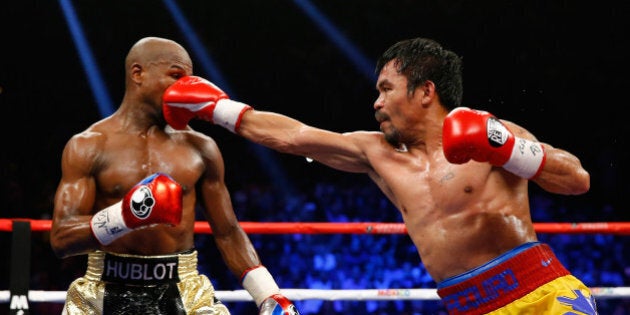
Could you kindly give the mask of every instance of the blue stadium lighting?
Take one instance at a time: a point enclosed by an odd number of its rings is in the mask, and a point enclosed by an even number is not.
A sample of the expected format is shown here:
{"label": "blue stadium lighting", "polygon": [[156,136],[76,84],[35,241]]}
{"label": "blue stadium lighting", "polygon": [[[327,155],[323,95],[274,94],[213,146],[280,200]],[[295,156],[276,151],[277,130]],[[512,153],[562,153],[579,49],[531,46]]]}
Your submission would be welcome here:
{"label": "blue stadium lighting", "polygon": [[114,111],[113,103],[102,78],[99,68],[94,59],[93,54],[83,32],[81,24],[77,17],[73,6],[70,0],[58,0],[61,7],[73,40],[81,61],[93,94],[95,98],[101,117],[105,117],[111,115]]}
{"label": "blue stadium lighting", "polygon": [[363,76],[371,82],[377,81],[374,72],[374,68],[373,61],[371,61],[350,41],[344,37],[344,36],[332,22],[308,0],[293,0],[294,3],[303,10],[303,11],[317,26],[343,53]]}
{"label": "blue stadium lighting", "polygon": [[[194,29],[190,24],[174,0],[163,0],[163,2],[173,17],[182,34],[184,35],[186,42],[198,62],[201,65],[202,71],[211,81],[215,83],[231,97],[237,99],[229,86],[222,73],[205,48]],[[261,163],[262,167],[273,180],[275,186],[282,192],[287,195],[291,195],[293,186],[289,181],[283,169],[273,155],[273,151],[263,146],[252,143],[248,143]]]}
{"label": "blue stadium lighting", "polygon": [[219,68],[210,55],[206,50],[193,27],[192,27],[179,7],[173,0],[163,0],[164,4],[170,12],[173,17],[175,22],[184,36],[187,44],[201,67],[203,72],[211,81],[219,86],[230,96],[234,95],[232,91]]}

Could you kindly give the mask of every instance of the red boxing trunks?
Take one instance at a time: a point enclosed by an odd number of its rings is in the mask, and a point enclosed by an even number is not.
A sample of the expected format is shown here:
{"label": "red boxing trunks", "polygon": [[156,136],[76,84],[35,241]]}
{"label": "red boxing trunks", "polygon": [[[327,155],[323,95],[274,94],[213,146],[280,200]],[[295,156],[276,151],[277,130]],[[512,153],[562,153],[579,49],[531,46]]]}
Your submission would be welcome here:
{"label": "red boxing trunks", "polygon": [[524,244],[471,271],[448,279],[438,284],[438,292],[450,315],[507,314],[597,314],[595,302],[590,291],[583,283],[573,276],[569,272],[561,263],[548,245],[536,242]]}

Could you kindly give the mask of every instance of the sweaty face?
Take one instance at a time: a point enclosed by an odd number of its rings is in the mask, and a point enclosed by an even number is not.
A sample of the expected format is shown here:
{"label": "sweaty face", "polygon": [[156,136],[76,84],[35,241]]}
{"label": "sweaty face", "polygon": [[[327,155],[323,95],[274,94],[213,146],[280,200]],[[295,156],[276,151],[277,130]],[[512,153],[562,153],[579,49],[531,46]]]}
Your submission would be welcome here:
{"label": "sweaty face", "polygon": [[409,101],[407,87],[407,81],[406,77],[398,73],[394,65],[394,61],[390,61],[384,66],[379,75],[376,87],[379,95],[374,104],[375,114],[375,118],[380,124],[380,129],[384,134],[386,141],[392,145],[397,146],[402,142],[400,130],[403,126],[405,119],[404,107]]}
{"label": "sweaty face", "polygon": [[142,94],[143,92],[145,102],[152,104],[157,109],[161,109],[162,97],[165,90],[178,79],[188,74],[190,72],[185,70],[181,65],[170,60],[159,60],[146,64],[143,68],[142,79]]}
{"label": "sweaty face", "polygon": [[178,79],[186,75],[192,74],[192,63],[188,54],[185,49],[178,44],[169,40],[149,40],[142,47],[137,54],[142,66],[142,84],[143,92],[148,100],[147,101],[161,108],[161,99],[164,91]]}

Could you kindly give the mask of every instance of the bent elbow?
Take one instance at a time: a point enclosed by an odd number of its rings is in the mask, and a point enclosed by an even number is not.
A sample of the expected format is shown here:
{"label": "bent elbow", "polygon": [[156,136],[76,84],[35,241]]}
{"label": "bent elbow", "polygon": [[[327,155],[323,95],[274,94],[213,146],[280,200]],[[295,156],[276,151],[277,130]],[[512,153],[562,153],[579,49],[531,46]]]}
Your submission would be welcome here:
{"label": "bent elbow", "polygon": [[584,170],[582,170],[576,177],[574,194],[577,195],[583,194],[589,191],[590,189],[590,174]]}
{"label": "bent elbow", "polygon": [[62,259],[67,257],[72,256],[71,251],[69,247],[69,243],[65,239],[60,233],[57,233],[53,230],[50,235],[50,245],[53,252],[57,258]]}
{"label": "bent elbow", "polygon": [[579,169],[572,174],[568,177],[563,180],[563,184],[558,187],[564,187],[560,189],[560,193],[571,195],[580,195],[585,193],[590,190],[590,174],[583,169]]}
{"label": "bent elbow", "polygon": [[62,259],[66,257],[67,256],[66,251],[63,246],[60,245],[60,241],[59,243],[56,239],[57,238],[51,237],[50,242],[51,248],[56,257]]}

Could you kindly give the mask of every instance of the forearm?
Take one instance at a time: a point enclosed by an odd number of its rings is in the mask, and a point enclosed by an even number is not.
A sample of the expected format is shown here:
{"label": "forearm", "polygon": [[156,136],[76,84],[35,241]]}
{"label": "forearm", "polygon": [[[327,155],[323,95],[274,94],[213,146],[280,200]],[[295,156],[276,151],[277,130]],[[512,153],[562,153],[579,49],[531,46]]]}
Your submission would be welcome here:
{"label": "forearm", "polygon": [[247,236],[242,229],[236,229],[229,235],[221,235],[213,232],[217,246],[226,264],[230,270],[236,277],[240,277],[245,271],[253,267],[261,264],[258,254]]}
{"label": "forearm", "polygon": [[51,230],[51,247],[57,257],[62,258],[84,254],[99,248],[101,246],[94,237],[91,230],[90,224],[91,216],[75,216],[70,219],[59,221],[55,221]]}
{"label": "forearm", "polygon": [[176,129],[184,129],[190,119],[201,119],[223,127],[232,132],[238,134],[251,141],[285,153],[299,154],[300,144],[296,137],[307,126],[298,121],[287,116],[275,113],[255,110],[248,104],[230,99],[220,88],[203,78],[195,76],[186,76],[177,81],[166,90],[163,97],[163,113],[167,123]]}
{"label": "forearm", "polygon": [[579,159],[567,151],[555,148],[547,144],[543,144],[546,155],[546,162],[541,172],[534,182],[547,191],[553,193],[569,195],[577,195],[585,193],[590,189],[590,174],[583,168]]}
{"label": "forearm", "polygon": [[[281,314],[277,311],[284,310],[295,309],[290,301],[280,294],[280,288],[273,277],[264,265],[260,261],[256,251],[245,232],[241,228],[236,228],[226,235],[224,230],[217,235],[215,233],[215,240],[224,260],[230,269],[240,280],[242,285],[253,298],[255,303],[261,310],[260,314]],[[287,314],[300,314],[295,311]]]}
{"label": "forearm", "polygon": [[298,137],[306,126],[302,123],[292,118],[281,114],[270,112],[253,110],[249,110],[243,115],[241,123],[237,131],[238,134],[249,140],[281,152],[290,153],[295,153],[295,149],[298,145]]}

